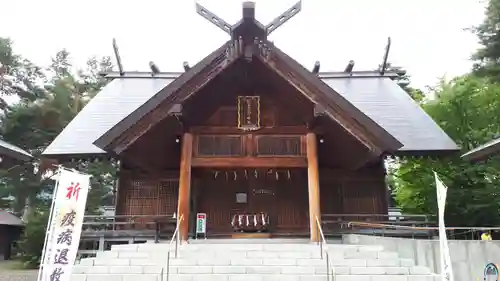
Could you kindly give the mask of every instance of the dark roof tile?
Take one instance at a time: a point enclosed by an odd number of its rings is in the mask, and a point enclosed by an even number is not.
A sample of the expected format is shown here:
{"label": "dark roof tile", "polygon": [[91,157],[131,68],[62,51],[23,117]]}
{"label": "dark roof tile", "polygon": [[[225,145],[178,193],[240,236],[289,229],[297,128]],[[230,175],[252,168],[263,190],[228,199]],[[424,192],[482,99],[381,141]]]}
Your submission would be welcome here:
{"label": "dark roof tile", "polygon": [[31,154],[15,145],[9,143],[2,140],[0,140],[0,158],[1,156],[5,156],[21,161],[28,161],[34,157]]}
{"label": "dark roof tile", "polygon": [[175,79],[169,78],[128,78],[126,79],[114,79],[103,88],[81,111],[64,129],[44,151],[42,155],[56,155],[101,154],[105,152],[93,144],[94,141],[143,104]]}
{"label": "dark roof tile", "polygon": [[399,151],[436,151],[457,150],[458,148],[456,144],[412,98],[399,86],[395,82],[388,78],[324,78],[323,81],[343,96],[350,102],[400,141],[404,146]]}
{"label": "dark roof tile", "polygon": [[2,210],[0,210],[0,225],[23,226],[23,222],[22,220],[6,211]]}
{"label": "dark roof tile", "polygon": [[492,155],[500,152],[500,137],[497,138],[492,140],[468,152],[461,156],[466,160],[482,160]]}

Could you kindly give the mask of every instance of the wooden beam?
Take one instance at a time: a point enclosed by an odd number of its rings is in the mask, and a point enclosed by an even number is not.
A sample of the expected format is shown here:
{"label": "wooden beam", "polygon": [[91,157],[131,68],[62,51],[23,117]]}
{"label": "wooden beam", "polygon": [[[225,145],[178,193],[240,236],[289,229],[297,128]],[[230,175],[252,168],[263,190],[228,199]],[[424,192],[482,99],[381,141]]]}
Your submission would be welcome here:
{"label": "wooden beam", "polygon": [[178,218],[183,218],[179,225],[179,236],[182,241],[188,241],[189,220],[190,200],[191,178],[191,164],[192,160],[193,138],[192,134],[188,133],[184,133],[182,140],[182,146],[180,168],[179,182],[178,205]]}
{"label": "wooden beam", "polygon": [[355,170],[357,170],[366,166],[369,165],[373,164],[379,161],[381,156],[382,156],[382,153],[379,153],[379,151],[374,151],[370,150],[366,152],[365,157],[361,159],[358,161],[354,162],[352,168]]}
{"label": "wooden beam", "polygon": [[121,180],[122,177],[127,176],[122,173],[123,168],[122,167],[122,162],[120,161],[118,161],[118,165],[117,176],[116,180],[114,182],[114,186],[112,191],[114,196],[113,200],[114,200],[113,204],[114,204],[115,212],[116,214],[116,210],[119,210],[120,190],[120,188],[123,183]]}
{"label": "wooden beam", "polygon": [[305,157],[198,157],[192,159],[192,167],[196,167],[229,168],[275,168],[279,167],[282,168],[292,168],[307,167],[307,162]]}
{"label": "wooden beam", "polygon": [[[278,127],[263,127],[252,134],[259,135],[264,135],[268,134],[273,135],[285,134],[298,135],[303,135],[307,133],[307,126],[282,126]],[[198,126],[194,126],[189,128],[190,132],[194,134],[246,134],[242,130],[235,127],[220,127]]]}
{"label": "wooden beam", "polygon": [[315,242],[319,242],[321,238],[318,229],[318,225],[316,220],[316,216],[321,223],[320,200],[319,171],[318,168],[317,141],[316,134],[311,132],[306,135],[307,153],[308,175],[308,183],[309,205],[310,231],[310,235],[311,241]]}

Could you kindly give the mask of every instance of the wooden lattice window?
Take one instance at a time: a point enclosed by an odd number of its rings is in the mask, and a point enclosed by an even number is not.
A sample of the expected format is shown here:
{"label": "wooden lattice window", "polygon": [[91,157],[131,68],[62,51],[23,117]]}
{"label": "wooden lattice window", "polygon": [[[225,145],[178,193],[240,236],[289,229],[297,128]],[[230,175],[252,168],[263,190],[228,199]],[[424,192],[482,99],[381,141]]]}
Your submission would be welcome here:
{"label": "wooden lattice window", "polygon": [[198,135],[197,152],[197,156],[241,156],[243,152],[242,141],[241,136],[230,136],[208,135]]}
{"label": "wooden lattice window", "polygon": [[302,140],[301,136],[258,136],[256,145],[257,147],[257,155],[262,156],[298,156],[303,155],[302,150]]}
{"label": "wooden lattice window", "polygon": [[177,211],[178,195],[178,180],[166,180],[160,182],[159,187],[159,202],[157,211],[158,215],[169,215],[174,213]]}
{"label": "wooden lattice window", "polygon": [[125,209],[123,215],[170,215],[176,212],[177,204],[178,184],[178,180],[150,181],[140,181],[131,181],[131,184],[128,189],[122,191],[125,200],[124,205]]}

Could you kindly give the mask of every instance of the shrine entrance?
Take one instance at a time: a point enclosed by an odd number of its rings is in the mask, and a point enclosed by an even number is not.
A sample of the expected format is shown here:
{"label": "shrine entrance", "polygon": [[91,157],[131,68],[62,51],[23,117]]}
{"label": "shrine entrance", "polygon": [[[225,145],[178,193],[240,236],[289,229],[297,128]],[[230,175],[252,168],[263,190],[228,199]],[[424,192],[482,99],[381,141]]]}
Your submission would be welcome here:
{"label": "shrine entrance", "polygon": [[193,182],[192,206],[193,216],[197,213],[207,213],[207,233],[208,237],[225,236],[232,236],[236,233],[267,233],[272,236],[294,236],[309,235],[307,176],[306,169],[244,169],[210,170],[205,169],[194,171]]}

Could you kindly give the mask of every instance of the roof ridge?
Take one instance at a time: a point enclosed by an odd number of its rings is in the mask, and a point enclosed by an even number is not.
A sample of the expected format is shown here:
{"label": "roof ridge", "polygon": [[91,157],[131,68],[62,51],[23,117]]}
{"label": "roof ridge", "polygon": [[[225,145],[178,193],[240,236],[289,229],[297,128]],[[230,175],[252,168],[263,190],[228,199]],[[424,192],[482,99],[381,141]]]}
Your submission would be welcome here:
{"label": "roof ridge", "polygon": [[[398,77],[397,73],[393,71],[387,71],[382,75],[379,71],[375,70],[360,70],[356,71],[352,71],[351,73],[347,73],[343,71],[331,71],[319,72],[318,75],[321,78],[374,78],[378,77],[383,78],[393,78]],[[112,71],[114,72],[104,72],[99,75],[103,77],[115,79],[117,78],[124,79],[139,78],[162,79],[174,79],[178,77],[185,72],[159,72],[154,74],[154,77],[150,71],[128,71],[123,73],[122,75],[118,72]]]}

